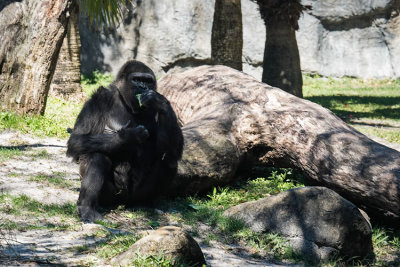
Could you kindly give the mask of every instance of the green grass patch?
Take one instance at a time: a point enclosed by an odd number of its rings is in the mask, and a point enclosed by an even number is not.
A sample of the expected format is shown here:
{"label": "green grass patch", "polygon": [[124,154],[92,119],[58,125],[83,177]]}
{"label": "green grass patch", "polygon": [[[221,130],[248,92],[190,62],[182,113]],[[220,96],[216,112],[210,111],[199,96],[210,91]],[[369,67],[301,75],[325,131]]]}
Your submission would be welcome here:
{"label": "green grass patch", "polygon": [[65,179],[66,175],[65,173],[61,172],[55,172],[50,175],[43,174],[39,174],[30,178],[29,180],[41,183],[50,184],[60,188],[69,188],[73,187],[73,183],[72,182]]}
{"label": "green grass patch", "polygon": [[35,224],[24,222],[17,222],[7,219],[3,219],[0,223],[0,229],[9,231],[12,230],[22,231],[35,230],[49,230],[56,231],[67,230],[71,229],[71,225],[64,223],[59,224],[45,223],[45,224],[38,222]]}
{"label": "green grass patch", "polygon": [[[400,80],[365,80],[353,78],[339,78],[341,79],[304,76],[304,80],[303,93],[305,98],[321,105],[331,110],[338,116],[347,122],[354,125],[360,131],[366,134],[372,134],[382,138],[390,142],[400,142],[399,124],[400,120]],[[358,126],[360,122],[367,122],[379,120],[381,124],[398,128],[393,130],[388,130],[383,127],[369,128]]]}
{"label": "green grass patch", "polygon": [[49,96],[45,114],[44,116],[34,115],[21,115],[9,112],[0,112],[0,131],[7,129],[12,129],[17,130],[23,133],[29,133],[41,137],[46,136],[53,137],[66,138],[69,136],[66,130],[68,127],[72,127],[82,105],[51,97]]}
{"label": "green grass patch", "polygon": [[382,127],[373,127],[375,128],[370,127],[366,127],[358,125],[352,125],[355,129],[361,132],[366,135],[375,136],[376,136],[389,142],[396,143],[400,143],[400,129],[386,129]]}
{"label": "green grass patch", "polygon": [[24,150],[23,149],[15,148],[10,148],[0,147],[0,162],[3,162],[7,160],[12,159],[16,157],[20,156],[24,154]]}
{"label": "green grass patch", "polygon": [[50,158],[50,154],[44,149],[39,151],[35,151],[29,155],[31,156],[29,157],[40,159],[46,159]]}
{"label": "green grass patch", "polygon": [[39,215],[54,216],[62,216],[74,218],[79,219],[76,211],[76,205],[68,203],[63,205],[49,204],[44,204],[38,201],[32,199],[25,195],[14,196],[6,193],[2,193],[4,194],[0,194],[0,211],[8,214],[21,215],[25,215],[30,214],[35,216]]}
{"label": "green grass patch", "polygon": [[302,179],[296,179],[295,175],[292,169],[286,169],[282,168],[278,169],[274,168],[265,168],[265,175],[269,178],[258,178],[245,181],[240,181],[234,186],[214,188],[210,195],[209,194],[207,199],[200,199],[192,203],[200,206],[204,205],[208,207],[219,207],[226,208],[246,202],[251,201],[294,188],[305,186],[302,183],[297,181]]}
{"label": "green grass patch", "polygon": [[139,239],[137,235],[132,234],[128,234],[120,235],[122,234],[118,234],[116,235],[112,235],[105,241],[96,248],[97,254],[100,258],[110,259],[114,257],[120,253],[127,250],[127,249]]}
{"label": "green grass patch", "polygon": [[[69,136],[66,130],[73,127],[75,120],[81,109],[83,104],[65,100],[53,97],[48,97],[44,116],[34,115],[20,115],[12,112],[0,111],[0,132],[7,129],[12,129],[17,130],[23,133],[29,133],[41,137],[46,136],[51,137],[68,138]],[[106,86],[113,81],[113,76],[109,74],[105,74],[95,71],[92,75],[82,76],[82,80],[81,84],[83,89],[87,96],[89,96],[100,86]]]}
{"label": "green grass patch", "polygon": [[102,86],[107,87],[113,80],[114,79],[112,75],[108,73],[101,73],[100,71],[96,70],[91,74],[89,75],[82,75],[81,78],[81,82],[82,88],[86,95],[89,96],[99,87]]}

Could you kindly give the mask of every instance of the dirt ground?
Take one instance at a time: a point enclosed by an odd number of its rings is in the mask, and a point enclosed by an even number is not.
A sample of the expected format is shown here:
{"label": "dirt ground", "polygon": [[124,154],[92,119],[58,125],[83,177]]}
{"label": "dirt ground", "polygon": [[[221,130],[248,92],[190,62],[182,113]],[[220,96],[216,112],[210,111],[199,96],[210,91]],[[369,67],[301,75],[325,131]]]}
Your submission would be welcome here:
{"label": "dirt ground", "polygon": [[[117,233],[125,231],[111,228],[97,224],[84,224],[75,219],[67,219],[57,216],[31,216],[24,214],[14,214],[7,211],[8,202],[0,202],[0,262],[0,266],[52,266],[56,265],[73,266],[108,266],[108,262],[97,257],[92,253],[80,252],[81,247],[92,247],[104,240],[96,233],[103,231]],[[5,150],[18,151],[10,156],[0,158],[0,192],[15,196],[26,195],[44,205],[76,203],[78,196],[80,184],[78,170],[78,166],[65,156],[66,148],[66,141],[55,138],[38,138],[11,131],[5,131],[0,134],[0,149]],[[203,242],[206,235],[196,238],[205,256],[208,266],[283,266],[281,265],[250,257],[246,250],[236,245],[223,244],[215,241]],[[61,184],[53,184],[39,177],[56,177],[57,175],[63,179]],[[131,228],[133,232],[139,230],[146,230],[146,227]],[[10,222],[15,223],[13,227],[3,226]],[[130,231],[131,224],[125,228]],[[31,227],[18,227],[22,225]],[[205,226],[204,232],[208,231]],[[168,222],[173,225],[173,221]],[[147,229],[152,229],[148,225]]]}

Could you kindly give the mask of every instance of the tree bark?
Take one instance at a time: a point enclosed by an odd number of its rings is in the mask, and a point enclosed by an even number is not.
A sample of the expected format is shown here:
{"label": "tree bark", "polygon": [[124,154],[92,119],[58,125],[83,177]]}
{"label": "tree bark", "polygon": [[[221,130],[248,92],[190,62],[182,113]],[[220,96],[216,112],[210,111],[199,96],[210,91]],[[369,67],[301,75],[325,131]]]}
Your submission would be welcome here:
{"label": "tree bark", "polygon": [[243,37],[242,23],[241,0],[216,0],[215,5],[214,18],[212,30],[211,44],[212,48],[211,56],[213,64],[219,64],[228,66],[242,71],[242,59]]}
{"label": "tree bark", "polygon": [[178,174],[171,191],[182,193],[193,193],[202,191],[214,186],[227,183],[232,180],[239,167],[255,165],[287,167],[293,167],[302,171],[306,177],[318,184],[331,188],[360,207],[366,210],[371,216],[393,223],[398,223],[400,216],[400,152],[373,141],[349,126],[330,111],[312,102],[296,97],[281,90],[257,81],[252,77],[224,66],[203,66],[181,73],[164,76],[159,82],[159,91],[169,99],[182,125],[185,141],[185,145],[182,159],[179,163]]}
{"label": "tree bark", "polygon": [[302,77],[299,52],[295,35],[295,31],[289,23],[288,21],[280,20],[271,20],[266,23],[267,34],[264,53],[262,81],[272,86],[277,87],[298,97],[303,97],[302,92]]}
{"label": "tree bark", "polygon": [[56,67],[50,88],[49,94],[53,96],[59,97],[70,100],[80,101],[84,96],[81,85],[81,65],[80,58],[81,46],[79,28],[79,6],[76,5],[70,16],[67,28],[67,33],[63,41],[59,54]]}
{"label": "tree bark", "polygon": [[72,0],[24,0],[20,2],[14,2],[6,6],[1,10],[0,17],[0,34],[1,38],[0,51],[0,109],[17,111],[23,113],[43,114],[45,109],[47,97],[51,81],[55,68],[59,51],[66,32],[67,25],[71,9],[76,2]]}

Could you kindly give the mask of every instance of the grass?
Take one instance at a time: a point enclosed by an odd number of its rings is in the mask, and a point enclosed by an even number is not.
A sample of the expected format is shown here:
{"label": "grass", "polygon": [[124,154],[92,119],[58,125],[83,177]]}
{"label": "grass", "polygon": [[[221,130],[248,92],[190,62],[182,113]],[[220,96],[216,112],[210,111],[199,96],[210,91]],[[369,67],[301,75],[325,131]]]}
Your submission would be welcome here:
{"label": "grass", "polygon": [[63,216],[68,217],[77,218],[76,205],[74,204],[65,204],[61,205],[51,204],[44,204],[38,201],[34,200],[29,197],[25,195],[14,196],[7,193],[2,193],[0,196],[0,211],[1,211],[7,214],[12,214],[17,215],[28,214],[36,216],[40,215],[45,216]]}
{"label": "grass", "polygon": [[120,253],[127,250],[132,244],[136,242],[139,238],[137,235],[131,234],[117,234],[111,236],[101,244],[97,247],[96,246],[95,250],[100,258],[109,259],[113,258],[114,257]]}
{"label": "grass", "polygon": [[341,79],[304,76],[304,84],[303,89],[304,97],[309,100],[319,104],[331,110],[338,116],[363,133],[377,136],[391,142],[400,142],[400,80],[366,80],[351,78],[339,78]]}
{"label": "grass", "polygon": [[20,156],[24,154],[24,151],[20,149],[16,148],[10,148],[0,147],[0,162],[3,162],[9,159]]}
{"label": "grass", "polygon": [[68,188],[66,189],[73,187],[74,184],[70,181],[66,180],[66,174],[62,172],[55,172],[50,175],[44,174],[39,174],[32,177],[28,180],[41,183],[50,184],[55,186],[59,188]]}
{"label": "grass", "polygon": [[81,79],[81,83],[83,90],[87,96],[89,96],[100,86],[106,86],[110,84],[113,80],[114,79],[112,75],[110,74],[106,74],[102,73],[97,70],[90,75],[82,75]]}
{"label": "grass", "polygon": [[[45,136],[50,137],[68,138],[67,128],[73,128],[75,120],[82,107],[83,103],[70,102],[59,98],[52,97],[48,97],[46,109],[44,116],[34,115],[21,115],[10,112],[0,112],[0,132],[4,130],[11,129],[17,130],[23,133],[29,133],[41,137]],[[112,82],[113,77],[108,74],[103,74],[97,71],[95,71],[91,76],[82,76],[82,88],[85,94],[89,96],[100,86],[105,86]]]}
{"label": "grass", "polygon": [[49,97],[46,111],[44,116],[34,115],[20,115],[9,112],[0,112],[0,131],[8,129],[12,129],[17,130],[23,133],[29,133],[41,137],[45,136],[52,137],[67,138],[68,136],[66,129],[73,126],[75,120],[82,105],[55,98]]}
{"label": "grass", "polygon": [[[51,204],[44,204],[25,195],[14,196],[7,193],[2,193],[0,196],[0,212],[4,214],[12,215],[19,220],[15,221],[5,217],[0,220],[0,229],[7,230],[16,230],[21,231],[45,229],[50,230],[65,230],[74,229],[75,225],[79,222],[75,204],[65,204],[61,205]],[[54,223],[51,218],[57,218]],[[39,217],[43,219],[38,220]]]}

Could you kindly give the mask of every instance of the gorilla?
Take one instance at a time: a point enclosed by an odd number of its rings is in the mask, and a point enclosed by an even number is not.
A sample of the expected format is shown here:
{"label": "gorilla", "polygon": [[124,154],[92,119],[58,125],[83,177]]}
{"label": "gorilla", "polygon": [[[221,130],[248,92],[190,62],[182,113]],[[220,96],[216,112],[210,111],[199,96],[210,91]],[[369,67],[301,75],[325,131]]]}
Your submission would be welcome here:
{"label": "gorilla", "polygon": [[101,86],[84,105],[76,121],[67,144],[67,156],[72,157],[80,166],[81,186],[77,205],[78,213],[83,222],[92,222],[103,217],[95,210],[100,206],[106,206],[122,204],[131,205],[140,201],[148,200],[165,191],[177,171],[177,161],[181,158],[183,146],[183,137],[174,112],[168,100],[162,95],[157,92],[156,78],[152,70],[141,62],[132,60],[124,64],[118,73],[115,80],[106,88]]}

